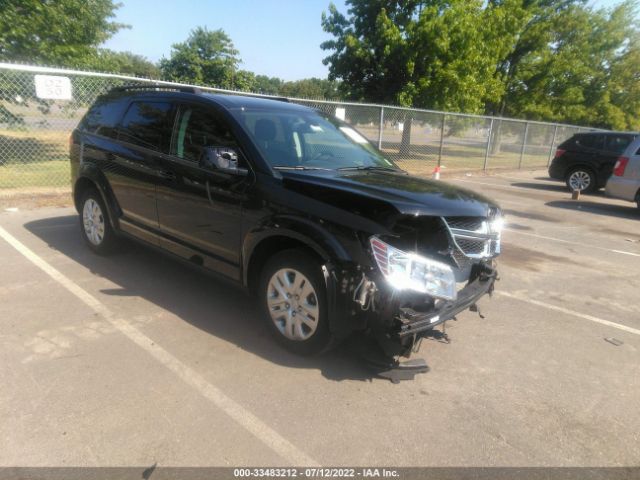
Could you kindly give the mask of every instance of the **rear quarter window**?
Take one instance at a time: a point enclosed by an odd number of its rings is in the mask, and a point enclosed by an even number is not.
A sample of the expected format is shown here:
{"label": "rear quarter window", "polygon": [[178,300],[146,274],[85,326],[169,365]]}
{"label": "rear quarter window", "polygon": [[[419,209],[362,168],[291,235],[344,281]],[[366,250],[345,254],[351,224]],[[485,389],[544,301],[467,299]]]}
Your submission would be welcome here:
{"label": "rear quarter window", "polygon": [[606,135],[605,149],[610,152],[618,154],[622,154],[632,141],[634,137],[630,135]]}
{"label": "rear quarter window", "polygon": [[116,138],[116,129],[118,122],[122,116],[124,105],[117,99],[111,99],[103,97],[99,97],[89,109],[80,123],[78,128],[83,131],[106,136],[112,138]]}
{"label": "rear quarter window", "polygon": [[133,101],[129,107],[118,129],[118,139],[135,145],[162,152],[168,153],[170,144],[175,108],[170,102],[162,101]]}

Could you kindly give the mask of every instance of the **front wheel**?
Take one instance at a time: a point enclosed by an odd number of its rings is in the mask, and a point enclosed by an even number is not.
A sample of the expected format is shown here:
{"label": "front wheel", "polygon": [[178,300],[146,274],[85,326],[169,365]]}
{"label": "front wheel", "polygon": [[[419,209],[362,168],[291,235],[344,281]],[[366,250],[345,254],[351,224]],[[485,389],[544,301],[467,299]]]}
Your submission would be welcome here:
{"label": "front wheel", "polygon": [[597,185],[597,180],[594,173],[590,170],[586,168],[579,167],[573,169],[567,174],[566,181],[567,187],[572,191],[578,190],[582,193],[588,193],[594,191]]}
{"label": "front wheel", "polygon": [[81,234],[84,240],[91,250],[99,254],[105,254],[111,252],[115,246],[116,242],[115,233],[110,224],[107,210],[101,196],[97,190],[93,189],[88,189],[82,197],[80,219]]}
{"label": "front wheel", "polygon": [[320,353],[328,349],[332,343],[332,337],[329,330],[328,320],[326,288],[321,265],[308,254],[301,250],[287,250],[274,255],[266,264],[262,270],[259,292],[259,299],[264,311],[264,317],[270,331],[278,342],[292,352],[303,355],[311,355]]}

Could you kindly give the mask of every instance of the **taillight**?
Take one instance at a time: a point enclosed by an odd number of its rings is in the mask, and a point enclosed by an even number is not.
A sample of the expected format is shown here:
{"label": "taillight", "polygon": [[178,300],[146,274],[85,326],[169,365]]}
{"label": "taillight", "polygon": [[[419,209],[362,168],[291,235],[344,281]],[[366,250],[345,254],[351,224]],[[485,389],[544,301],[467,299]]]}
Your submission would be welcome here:
{"label": "taillight", "polygon": [[559,158],[560,157],[564,154],[566,150],[562,149],[557,149],[555,154],[555,158]]}
{"label": "taillight", "polygon": [[629,161],[629,157],[621,157],[623,156],[619,157],[614,167],[613,174],[613,175],[618,176],[624,176],[625,170],[627,165]]}

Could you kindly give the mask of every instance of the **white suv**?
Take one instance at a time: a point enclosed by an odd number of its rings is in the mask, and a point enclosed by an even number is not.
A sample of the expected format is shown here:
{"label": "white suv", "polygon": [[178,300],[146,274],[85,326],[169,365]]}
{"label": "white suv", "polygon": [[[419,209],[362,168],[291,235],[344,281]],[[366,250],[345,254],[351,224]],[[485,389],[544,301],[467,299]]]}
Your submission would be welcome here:
{"label": "white suv", "polygon": [[638,137],[632,142],[631,142],[622,155],[617,160],[613,172],[606,185],[606,195],[612,197],[636,202],[640,210],[640,137]]}

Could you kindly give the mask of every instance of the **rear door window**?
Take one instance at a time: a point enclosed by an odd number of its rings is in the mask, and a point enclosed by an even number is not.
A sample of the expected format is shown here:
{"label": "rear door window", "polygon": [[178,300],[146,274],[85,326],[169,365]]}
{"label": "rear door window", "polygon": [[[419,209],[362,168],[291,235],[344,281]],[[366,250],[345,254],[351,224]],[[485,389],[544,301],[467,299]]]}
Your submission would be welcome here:
{"label": "rear door window", "polygon": [[622,154],[631,142],[633,139],[633,137],[626,135],[606,135],[606,144],[605,149],[610,152],[618,154]]}
{"label": "rear door window", "polygon": [[136,101],[131,104],[122,121],[119,130],[118,139],[136,145],[168,154],[175,110],[170,102],[160,101]]}
{"label": "rear door window", "polygon": [[580,135],[576,137],[575,144],[578,146],[591,149],[604,149],[604,135],[589,134],[587,135]]}
{"label": "rear door window", "polygon": [[171,154],[183,159],[198,162],[205,147],[235,147],[236,143],[226,122],[217,115],[215,111],[202,106],[194,105],[181,105],[179,114]]}

